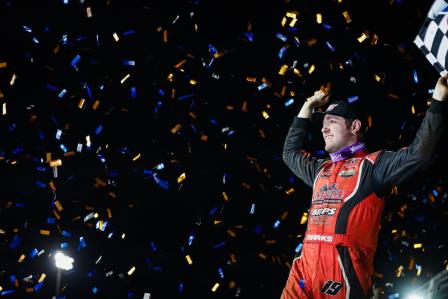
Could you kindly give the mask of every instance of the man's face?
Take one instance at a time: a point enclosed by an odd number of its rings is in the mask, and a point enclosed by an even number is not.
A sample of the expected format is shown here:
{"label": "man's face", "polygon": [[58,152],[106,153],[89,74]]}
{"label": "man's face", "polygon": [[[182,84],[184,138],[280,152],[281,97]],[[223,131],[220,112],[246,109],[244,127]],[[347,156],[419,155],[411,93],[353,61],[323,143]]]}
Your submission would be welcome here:
{"label": "man's face", "polygon": [[356,142],[357,140],[357,135],[351,132],[350,128],[347,128],[346,121],[344,117],[332,115],[326,114],[323,121],[323,126],[321,131],[325,142],[325,150],[330,153],[336,152]]}

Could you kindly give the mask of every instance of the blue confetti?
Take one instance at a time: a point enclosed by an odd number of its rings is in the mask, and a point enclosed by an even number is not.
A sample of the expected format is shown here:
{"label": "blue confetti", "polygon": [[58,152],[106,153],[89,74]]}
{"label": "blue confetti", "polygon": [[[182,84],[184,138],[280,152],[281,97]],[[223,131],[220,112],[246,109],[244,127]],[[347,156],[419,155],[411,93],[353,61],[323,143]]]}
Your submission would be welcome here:
{"label": "blue confetti", "polygon": [[68,150],[64,144],[60,144],[59,148],[60,146],[61,150],[65,151],[64,152],[65,154]]}
{"label": "blue confetti", "polygon": [[244,34],[250,42],[253,42],[254,38],[254,37],[253,33],[249,32],[244,32]]}
{"label": "blue confetti", "polygon": [[393,299],[401,297],[400,296],[400,294],[399,293],[395,293],[390,295],[389,294],[388,299]]}
{"label": "blue confetti", "polygon": [[213,249],[216,249],[224,246],[226,243],[227,242],[223,241],[213,246]]}
{"label": "blue confetti", "polygon": [[38,253],[38,252],[37,248],[35,248],[31,251],[30,256],[32,258],[34,258]]}
{"label": "blue confetti", "polygon": [[23,24],[22,29],[25,31],[31,33],[32,31],[32,29],[24,25]]}
{"label": "blue confetti", "polygon": [[209,44],[208,47],[211,54],[214,55],[218,52],[216,48],[211,44]]}
{"label": "blue confetti", "polygon": [[329,30],[333,29],[332,28],[330,25],[323,23],[322,22],[322,27],[323,25],[324,29]]}
{"label": "blue confetti", "polygon": [[55,224],[56,223],[56,219],[53,217],[48,217],[47,219],[47,223],[50,224]]}
{"label": "blue confetti", "polygon": [[67,90],[63,89],[59,94],[58,97],[61,98],[67,93]]}
{"label": "blue confetti", "polygon": [[330,44],[331,43],[327,41],[326,44],[329,49],[333,52],[335,52],[336,51],[334,47]]}
{"label": "blue confetti", "polygon": [[294,103],[294,99],[290,98],[292,99],[290,99],[283,104],[287,107]]}
{"label": "blue confetti", "polygon": [[134,100],[136,97],[136,87],[131,87],[131,96]]}
{"label": "blue confetti", "polygon": [[1,294],[2,296],[11,294],[15,293],[15,290],[5,290],[7,291],[2,291]]}
{"label": "blue confetti", "polygon": [[419,81],[418,77],[417,72],[415,69],[413,72],[413,78],[415,83],[418,83]]}
{"label": "blue confetti", "polygon": [[23,147],[18,147],[16,148],[12,151],[13,156],[14,155],[16,155],[21,153],[25,150],[24,149]]}
{"label": "blue confetti", "polygon": [[178,97],[178,100],[182,101],[189,98],[193,97],[194,94],[192,93],[190,94],[188,94],[181,96]]}
{"label": "blue confetti", "polygon": [[71,64],[70,65],[76,69],[77,63],[80,61],[81,57],[79,54],[75,56],[71,62]]}
{"label": "blue confetti", "polygon": [[287,47],[285,46],[283,47],[279,50],[278,57],[281,58],[282,58],[287,49]]}
{"label": "blue confetti", "polygon": [[301,243],[299,243],[295,250],[296,253],[299,253],[301,251],[303,244]]}
{"label": "blue confetti", "polygon": [[37,186],[43,189],[47,188],[46,187],[46,184],[44,182],[37,180],[36,183]]}
{"label": "blue confetti", "polygon": [[131,30],[124,32],[123,35],[126,36],[130,35],[135,34],[136,31],[134,30]]}
{"label": "blue confetti", "polygon": [[72,236],[70,232],[63,230],[61,234],[65,237],[69,237],[70,238]]}
{"label": "blue confetti", "polygon": [[280,220],[278,220],[274,223],[273,227],[276,228],[280,225],[281,221],[280,223]]}
{"label": "blue confetti", "polygon": [[264,83],[260,85],[259,84],[258,89],[259,91],[266,88],[267,86],[268,88],[268,84]]}
{"label": "blue confetti", "polygon": [[192,235],[189,236],[188,244],[190,247],[195,237],[193,233]]}
{"label": "blue confetti", "polygon": [[38,292],[44,285],[43,282],[40,282],[36,284],[33,289],[34,289],[34,292]]}
{"label": "blue confetti", "polygon": [[95,131],[95,134],[98,135],[102,132],[103,128],[103,127],[100,123],[100,126],[99,124]]}
{"label": "blue confetti", "polygon": [[213,216],[218,210],[217,206],[216,208],[215,206],[211,211],[210,209],[209,215]]}
{"label": "blue confetti", "polygon": [[157,249],[156,245],[154,241],[150,241],[151,248],[154,253],[155,251],[156,253]]}
{"label": "blue confetti", "polygon": [[222,280],[224,277],[224,273],[222,269],[223,268],[218,268],[218,272]]}
{"label": "blue confetti", "polygon": [[352,103],[358,100],[359,98],[359,96],[354,96],[350,97],[347,99],[349,103]]}
{"label": "blue confetti", "polygon": [[287,40],[287,37],[280,33],[277,33],[276,36],[278,38],[284,42],[288,41]]}
{"label": "blue confetti", "polygon": [[301,289],[304,289],[305,285],[305,280],[303,279],[299,279],[299,285]]}
{"label": "blue confetti", "polygon": [[14,235],[12,240],[9,246],[12,249],[16,249],[20,243],[21,242],[21,238],[17,235]]}
{"label": "blue confetti", "polygon": [[93,287],[92,290],[92,291],[95,295],[98,291],[97,287]]}

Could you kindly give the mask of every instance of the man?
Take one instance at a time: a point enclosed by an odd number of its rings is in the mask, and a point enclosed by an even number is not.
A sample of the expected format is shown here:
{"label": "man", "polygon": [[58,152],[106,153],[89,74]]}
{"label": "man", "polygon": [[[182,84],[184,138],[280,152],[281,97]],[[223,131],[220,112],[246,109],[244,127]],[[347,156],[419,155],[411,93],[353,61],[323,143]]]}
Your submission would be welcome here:
{"label": "man", "polygon": [[[370,297],[372,286],[373,262],[384,204],[384,196],[389,194],[394,185],[401,183],[419,170],[427,166],[446,125],[448,106],[448,81],[446,76],[440,78],[436,84],[431,105],[412,144],[395,152],[384,150],[368,154],[361,139],[363,122],[359,113],[351,104],[341,101],[330,104],[325,112],[313,112],[314,108],[328,104],[329,96],[325,91],[317,91],[307,99],[289,130],[283,149],[283,159],[292,171],[308,185],[313,188],[313,193],[307,229],[303,242],[301,256],[294,259],[281,299],[312,298],[328,298],[361,299]],[[304,151],[304,142],[310,118],[313,123],[321,123],[325,149],[330,155],[330,159],[317,159]]]}

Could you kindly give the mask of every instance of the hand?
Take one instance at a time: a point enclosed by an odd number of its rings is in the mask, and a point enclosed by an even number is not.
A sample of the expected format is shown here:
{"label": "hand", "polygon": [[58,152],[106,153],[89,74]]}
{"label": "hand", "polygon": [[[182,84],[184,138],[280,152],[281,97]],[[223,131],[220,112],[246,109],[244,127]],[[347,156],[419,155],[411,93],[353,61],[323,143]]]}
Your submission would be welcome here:
{"label": "hand", "polygon": [[307,98],[306,101],[310,108],[314,109],[314,108],[322,106],[328,103],[329,99],[329,90],[326,88],[322,88],[322,89],[315,91],[313,96]]}
{"label": "hand", "polygon": [[433,99],[440,101],[447,101],[448,99],[448,75],[444,75],[444,76],[439,78],[435,87],[433,94]]}

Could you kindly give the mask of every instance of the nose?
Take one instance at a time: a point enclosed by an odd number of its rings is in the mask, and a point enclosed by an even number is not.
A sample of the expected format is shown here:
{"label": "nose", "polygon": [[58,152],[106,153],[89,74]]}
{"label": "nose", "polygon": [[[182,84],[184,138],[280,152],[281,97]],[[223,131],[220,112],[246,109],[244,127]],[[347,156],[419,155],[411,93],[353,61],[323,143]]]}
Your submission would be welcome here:
{"label": "nose", "polygon": [[329,129],[326,125],[327,124],[323,124],[321,131],[323,134],[327,133]]}

